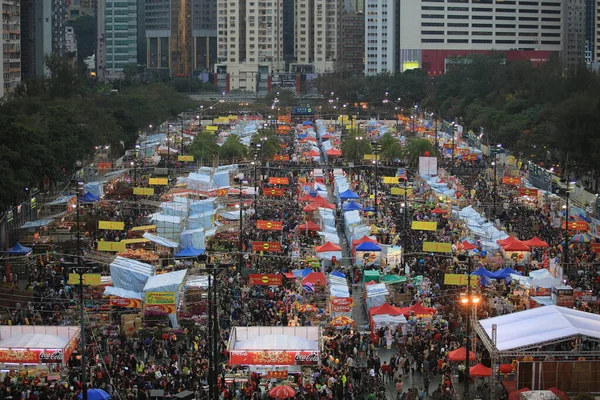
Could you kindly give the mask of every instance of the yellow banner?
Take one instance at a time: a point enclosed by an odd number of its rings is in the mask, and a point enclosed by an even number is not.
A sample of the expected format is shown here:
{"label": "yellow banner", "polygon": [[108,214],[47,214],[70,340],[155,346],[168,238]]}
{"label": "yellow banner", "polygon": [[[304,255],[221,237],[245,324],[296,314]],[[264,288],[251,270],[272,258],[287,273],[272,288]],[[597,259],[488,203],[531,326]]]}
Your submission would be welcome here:
{"label": "yellow banner", "polygon": [[367,154],[363,155],[363,160],[378,160],[380,159],[379,156],[378,156],[374,154]]}
{"label": "yellow banner", "polygon": [[218,130],[218,127],[214,125],[213,125],[206,126],[205,130],[213,132]]}
{"label": "yellow banner", "polygon": [[154,188],[149,188],[135,187],[137,188],[133,188],[133,194],[136,195],[154,195]]}
{"label": "yellow banner", "polygon": [[145,294],[145,304],[160,305],[166,305],[175,304],[175,292],[149,292]]}
{"label": "yellow banner", "polygon": [[[468,282],[468,274],[444,274],[444,284],[449,285],[462,285],[466,286]],[[471,286],[477,286],[479,281],[479,276],[471,276]]]}
{"label": "yellow banner", "polygon": [[98,229],[115,230],[124,230],[124,222],[108,221],[99,221],[98,225]]}
{"label": "yellow banner", "polygon": [[115,242],[99,241],[98,244],[97,250],[100,251],[112,251],[117,252],[126,251],[126,244],[121,242]]}
{"label": "yellow banner", "polygon": [[[97,286],[101,285],[101,275],[99,274],[85,273],[87,274],[83,274],[83,285]],[[79,274],[73,273],[69,273],[68,284],[73,285],[80,285],[80,278]]]}
{"label": "yellow banner", "polygon": [[193,162],[194,160],[194,156],[192,155],[182,155],[178,156],[178,161],[187,162]]}
{"label": "yellow banner", "polygon": [[399,177],[383,177],[383,183],[386,184],[398,184],[399,182]]}
{"label": "yellow banner", "polygon": [[423,251],[426,252],[441,252],[448,253],[452,252],[452,244],[450,243],[434,242],[423,242]]}
{"label": "yellow banner", "polygon": [[133,238],[131,239],[124,239],[119,242],[121,243],[125,243],[126,245],[133,244],[145,243],[149,242],[149,240],[145,238]]}
{"label": "yellow banner", "polygon": [[[399,195],[404,196],[405,194],[405,188],[393,187],[391,189],[391,195]],[[406,189],[406,195],[412,195],[412,190],[413,189],[410,188]]]}
{"label": "yellow banner", "polygon": [[412,221],[412,225],[411,226],[412,230],[413,230],[437,231],[437,222],[432,222],[416,221]]}
{"label": "yellow banner", "polygon": [[151,231],[156,229],[156,225],[145,225],[143,226],[134,227],[130,230],[135,231]]}
{"label": "yellow banner", "polygon": [[168,185],[168,178],[149,178],[149,184],[152,185]]}

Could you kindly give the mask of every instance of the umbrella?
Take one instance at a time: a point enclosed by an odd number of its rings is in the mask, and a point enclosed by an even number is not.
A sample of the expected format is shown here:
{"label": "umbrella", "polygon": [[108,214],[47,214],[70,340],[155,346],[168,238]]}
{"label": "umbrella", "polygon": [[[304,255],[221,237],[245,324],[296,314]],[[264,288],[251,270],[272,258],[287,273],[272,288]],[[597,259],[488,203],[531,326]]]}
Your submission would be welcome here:
{"label": "umbrella", "polygon": [[269,390],[268,395],[273,398],[280,399],[286,399],[291,398],[296,394],[295,390],[288,386],[282,385],[278,385]]}
{"label": "umbrella", "polygon": [[[88,389],[87,392],[87,396],[88,400],[107,400],[111,398],[112,397],[108,393],[101,389]],[[81,399],[83,398],[83,394],[81,393],[77,396],[80,400]]]}
{"label": "umbrella", "polygon": [[590,235],[586,233],[581,233],[583,234],[577,234],[572,237],[571,240],[572,243],[589,243],[593,240],[592,239]]}
{"label": "umbrella", "polygon": [[297,311],[301,313],[316,312],[318,311],[318,308],[316,306],[309,304],[301,304],[296,307]]}
{"label": "umbrella", "polygon": [[331,320],[330,325],[332,326],[339,327],[344,326],[351,325],[355,324],[353,319],[346,316],[340,316]]}

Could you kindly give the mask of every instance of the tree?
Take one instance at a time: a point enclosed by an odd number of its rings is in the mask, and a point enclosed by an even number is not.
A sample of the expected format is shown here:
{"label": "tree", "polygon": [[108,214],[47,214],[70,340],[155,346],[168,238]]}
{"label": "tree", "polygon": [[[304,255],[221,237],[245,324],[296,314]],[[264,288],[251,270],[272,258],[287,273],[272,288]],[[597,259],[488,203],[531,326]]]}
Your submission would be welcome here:
{"label": "tree", "polygon": [[343,139],[341,147],[344,158],[349,161],[354,161],[361,160],[365,154],[371,154],[371,146],[368,139],[368,136],[365,132],[364,136],[358,129],[350,129],[347,136]]}
{"label": "tree", "polygon": [[390,133],[386,132],[378,141],[381,146],[381,150],[380,157],[382,160],[391,161],[402,158],[404,154],[404,150],[402,145],[399,140]]}
{"label": "tree", "polygon": [[273,130],[269,129],[262,129],[256,134],[251,138],[251,143],[260,144],[260,152],[257,157],[263,157],[267,159],[271,158],[278,153],[281,149],[280,144],[281,144],[281,140]]}
{"label": "tree", "polygon": [[231,164],[235,160],[239,160],[244,159],[247,153],[247,149],[245,145],[241,142],[241,137],[232,133],[225,141],[218,151],[219,157],[230,161]]}
{"label": "tree", "polygon": [[190,147],[190,151],[193,156],[194,154],[194,159],[200,161],[202,166],[205,162],[211,162],[214,156],[219,153],[219,147],[216,142],[215,137],[213,133],[205,130],[199,133],[194,139]]}
{"label": "tree", "polygon": [[406,158],[409,165],[416,165],[419,159],[419,157],[424,156],[428,152],[433,156],[434,152],[434,148],[432,143],[429,140],[420,138],[413,138],[407,140],[405,151]]}

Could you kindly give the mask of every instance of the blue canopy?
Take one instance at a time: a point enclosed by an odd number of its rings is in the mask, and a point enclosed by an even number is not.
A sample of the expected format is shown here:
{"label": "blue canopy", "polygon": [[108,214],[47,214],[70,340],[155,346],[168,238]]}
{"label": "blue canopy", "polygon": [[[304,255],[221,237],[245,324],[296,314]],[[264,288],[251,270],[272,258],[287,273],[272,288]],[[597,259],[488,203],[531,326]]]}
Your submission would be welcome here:
{"label": "blue canopy", "polygon": [[370,242],[367,241],[362,243],[356,247],[356,251],[381,251],[382,249],[377,244]]}
{"label": "blue canopy", "polygon": [[197,249],[190,247],[186,247],[174,255],[176,257],[196,257],[200,255],[204,254],[205,251],[201,249]]}
{"label": "blue canopy", "polygon": [[80,197],[79,200],[81,202],[87,203],[91,203],[99,201],[99,196],[95,195],[90,192],[86,192],[83,197]]}
{"label": "blue canopy", "polygon": [[340,199],[344,200],[353,199],[357,199],[359,198],[358,194],[357,194],[349,189],[345,191],[344,192],[340,193]]}
{"label": "blue canopy", "polygon": [[331,273],[331,276],[334,276],[342,278],[346,278],[345,274],[344,274],[341,272],[336,270]]}
{"label": "blue canopy", "polygon": [[361,205],[355,202],[349,202],[345,204],[344,203],[343,210],[345,211],[349,211],[362,210],[363,208]]}
{"label": "blue canopy", "polygon": [[374,208],[369,206],[369,207],[364,208],[363,211],[368,212],[374,212],[375,210]]}
{"label": "blue canopy", "polygon": [[[87,389],[87,396],[88,400],[107,400],[111,399],[111,395],[108,394],[108,393],[101,389],[97,389],[93,388],[95,389]],[[81,393],[77,396],[80,399],[84,398],[83,397],[83,393]]]}
{"label": "blue canopy", "polygon": [[494,272],[493,274],[493,278],[500,279],[504,279],[508,277],[512,274],[521,275],[521,273],[509,267]]}
{"label": "blue canopy", "polygon": [[308,268],[306,268],[302,270],[295,270],[291,272],[298,278],[303,278],[305,277],[312,272],[313,272],[312,269],[311,269],[307,267]]}
{"label": "blue canopy", "polygon": [[307,120],[303,122],[303,125],[312,125],[312,122],[309,120]]}
{"label": "blue canopy", "polygon": [[11,255],[25,255],[31,252],[33,248],[26,247],[17,242],[15,245],[8,250],[8,254]]}
{"label": "blue canopy", "polygon": [[479,282],[480,286],[488,286],[492,283],[490,278],[486,277],[487,276],[482,276]]}
{"label": "blue canopy", "polygon": [[494,275],[494,273],[488,270],[483,267],[479,267],[474,271],[470,274],[473,275],[489,278],[495,278]]}
{"label": "blue canopy", "polygon": [[308,135],[309,134],[304,134],[306,133],[298,135],[298,137],[299,139],[303,139],[307,137]]}

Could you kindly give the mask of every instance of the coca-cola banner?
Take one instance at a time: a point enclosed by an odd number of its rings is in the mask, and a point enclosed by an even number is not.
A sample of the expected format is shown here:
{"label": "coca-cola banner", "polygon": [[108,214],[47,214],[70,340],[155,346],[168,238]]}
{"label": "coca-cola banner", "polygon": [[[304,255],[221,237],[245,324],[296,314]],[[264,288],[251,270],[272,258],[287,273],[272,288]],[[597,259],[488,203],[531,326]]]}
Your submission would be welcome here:
{"label": "coca-cola banner", "polygon": [[230,365],[307,365],[311,366],[318,365],[320,359],[318,351],[253,351],[234,350],[230,351],[230,357],[229,361]]}
{"label": "coca-cola banner", "polygon": [[0,351],[0,363],[13,363],[34,364],[63,363],[63,353],[62,349],[52,350],[45,350],[13,349],[4,349]]}
{"label": "coca-cola banner", "polygon": [[354,301],[353,298],[349,297],[332,297],[330,301],[332,306],[348,306],[352,307],[354,305]]}

